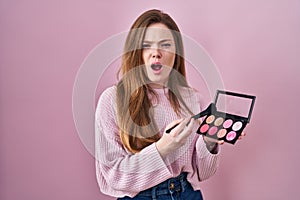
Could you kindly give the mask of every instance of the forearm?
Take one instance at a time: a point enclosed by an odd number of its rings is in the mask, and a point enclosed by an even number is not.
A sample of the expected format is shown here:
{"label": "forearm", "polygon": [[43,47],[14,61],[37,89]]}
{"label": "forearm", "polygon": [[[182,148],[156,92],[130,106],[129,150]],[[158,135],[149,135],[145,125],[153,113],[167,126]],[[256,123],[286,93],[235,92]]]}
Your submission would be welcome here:
{"label": "forearm", "polygon": [[[97,176],[102,178],[108,186],[117,190],[129,191],[133,192],[136,191],[140,191],[148,188],[151,184],[155,185],[162,181],[170,176],[170,172],[164,162],[157,150],[154,143],[151,145],[145,148],[140,152],[135,154],[128,154],[124,149],[117,139],[110,139],[104,136],[106,134],[98,134],[102,131],[96,131],[96,160]],[[153,179],[153,175],[159,175],[159,178]]]}
{"label": "forearm", "polygon": [[220,148],[218,144],[216,145],[212,143],[205,142],[201,136],[197,139],[194,156],[195,162],[195,166],[193,167],[197,168],[197,171],[199,179],[200,180],[202,181],[209,178],[210,177],[215,173],[217,169],[219,164],[220,152]]}

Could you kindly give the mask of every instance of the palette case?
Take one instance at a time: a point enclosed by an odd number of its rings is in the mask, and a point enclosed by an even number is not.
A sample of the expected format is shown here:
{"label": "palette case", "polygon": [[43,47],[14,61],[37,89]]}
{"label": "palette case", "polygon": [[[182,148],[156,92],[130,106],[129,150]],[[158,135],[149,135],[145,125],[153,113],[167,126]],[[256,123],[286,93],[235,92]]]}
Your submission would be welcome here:
{"label": "palette case", "polygon": [[[218,90],[217,91],[214,102],[210,104],[208,108],[205,111],[205,117],[203,121],[199,127],[196,133],[218,140],[223,140],[228,143],[235,144],[237,140],[250,120],[254,105],[256,97],[252,95],[242,94],[228,91]],[[247,101],[249,105],[248,106],[248,112],[243,113],[246,114],[242,116],[235,113],[234,114],[230,113],[227,109],[220,111],[218,108],[218,106],[222,100],[224,105],[227,100],[221,99],[220,101],[220,97],[228,99],[233,98],[237,98],[238,100],[243,99]],[[194,116],[194,118],[200,118],[199,114]],[[223,105],[222,107],[227,108]]]}

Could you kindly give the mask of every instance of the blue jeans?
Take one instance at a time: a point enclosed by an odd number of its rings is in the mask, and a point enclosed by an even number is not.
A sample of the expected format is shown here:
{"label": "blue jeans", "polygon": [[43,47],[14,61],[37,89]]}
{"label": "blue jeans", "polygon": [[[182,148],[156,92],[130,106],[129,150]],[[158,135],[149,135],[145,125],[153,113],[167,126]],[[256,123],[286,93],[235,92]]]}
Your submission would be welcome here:
{"label": "blue jeans", "polygon": [[178,177],[172,178],[165,181],[153,187],[146,190],[142,191],[132,198],[128,197],[119,198],[116,200],[203,200],[202,194],[200,190],[194,191],[192,187],[186,178],[187,174],[185,173],[181,173]]}

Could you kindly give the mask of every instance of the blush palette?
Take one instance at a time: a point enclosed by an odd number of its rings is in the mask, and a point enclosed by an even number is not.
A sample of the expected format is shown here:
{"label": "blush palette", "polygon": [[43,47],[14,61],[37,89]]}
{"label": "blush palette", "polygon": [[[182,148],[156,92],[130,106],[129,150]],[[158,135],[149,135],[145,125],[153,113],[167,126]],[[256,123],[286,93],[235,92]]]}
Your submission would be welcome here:
{"label": "blush palette", "polygon": [[[228,143],[235,144],[235,143],[248,123],[249,123],[253,108],[256,97],[251,95],[242,94],[231,92],[218,90],[215,98],[215,102],[210,105],[211,108],[213,104],[214,109],[210,109],[211,112],[207,113],[207,114],[197,131],[198,133],[217,140],[223,140]],[[246,110],[247,110],[243,112],[240,110]]]}

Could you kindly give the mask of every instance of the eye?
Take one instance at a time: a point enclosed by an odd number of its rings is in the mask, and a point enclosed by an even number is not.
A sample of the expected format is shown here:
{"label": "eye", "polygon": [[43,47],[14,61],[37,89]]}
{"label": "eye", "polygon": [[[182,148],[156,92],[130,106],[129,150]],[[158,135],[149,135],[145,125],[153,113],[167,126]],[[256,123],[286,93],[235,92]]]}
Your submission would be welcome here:
{"label": "eye", "polygon": [[142,43],[142,48],[145,49],[147,49],[151,47],[150,44],[148,44],[144,43],[143,45]]}
{"label": "eye", "polygon": [[164,48],[172,47],[171,46],[171,44],[169,43],[163,43],[160,45]]}

